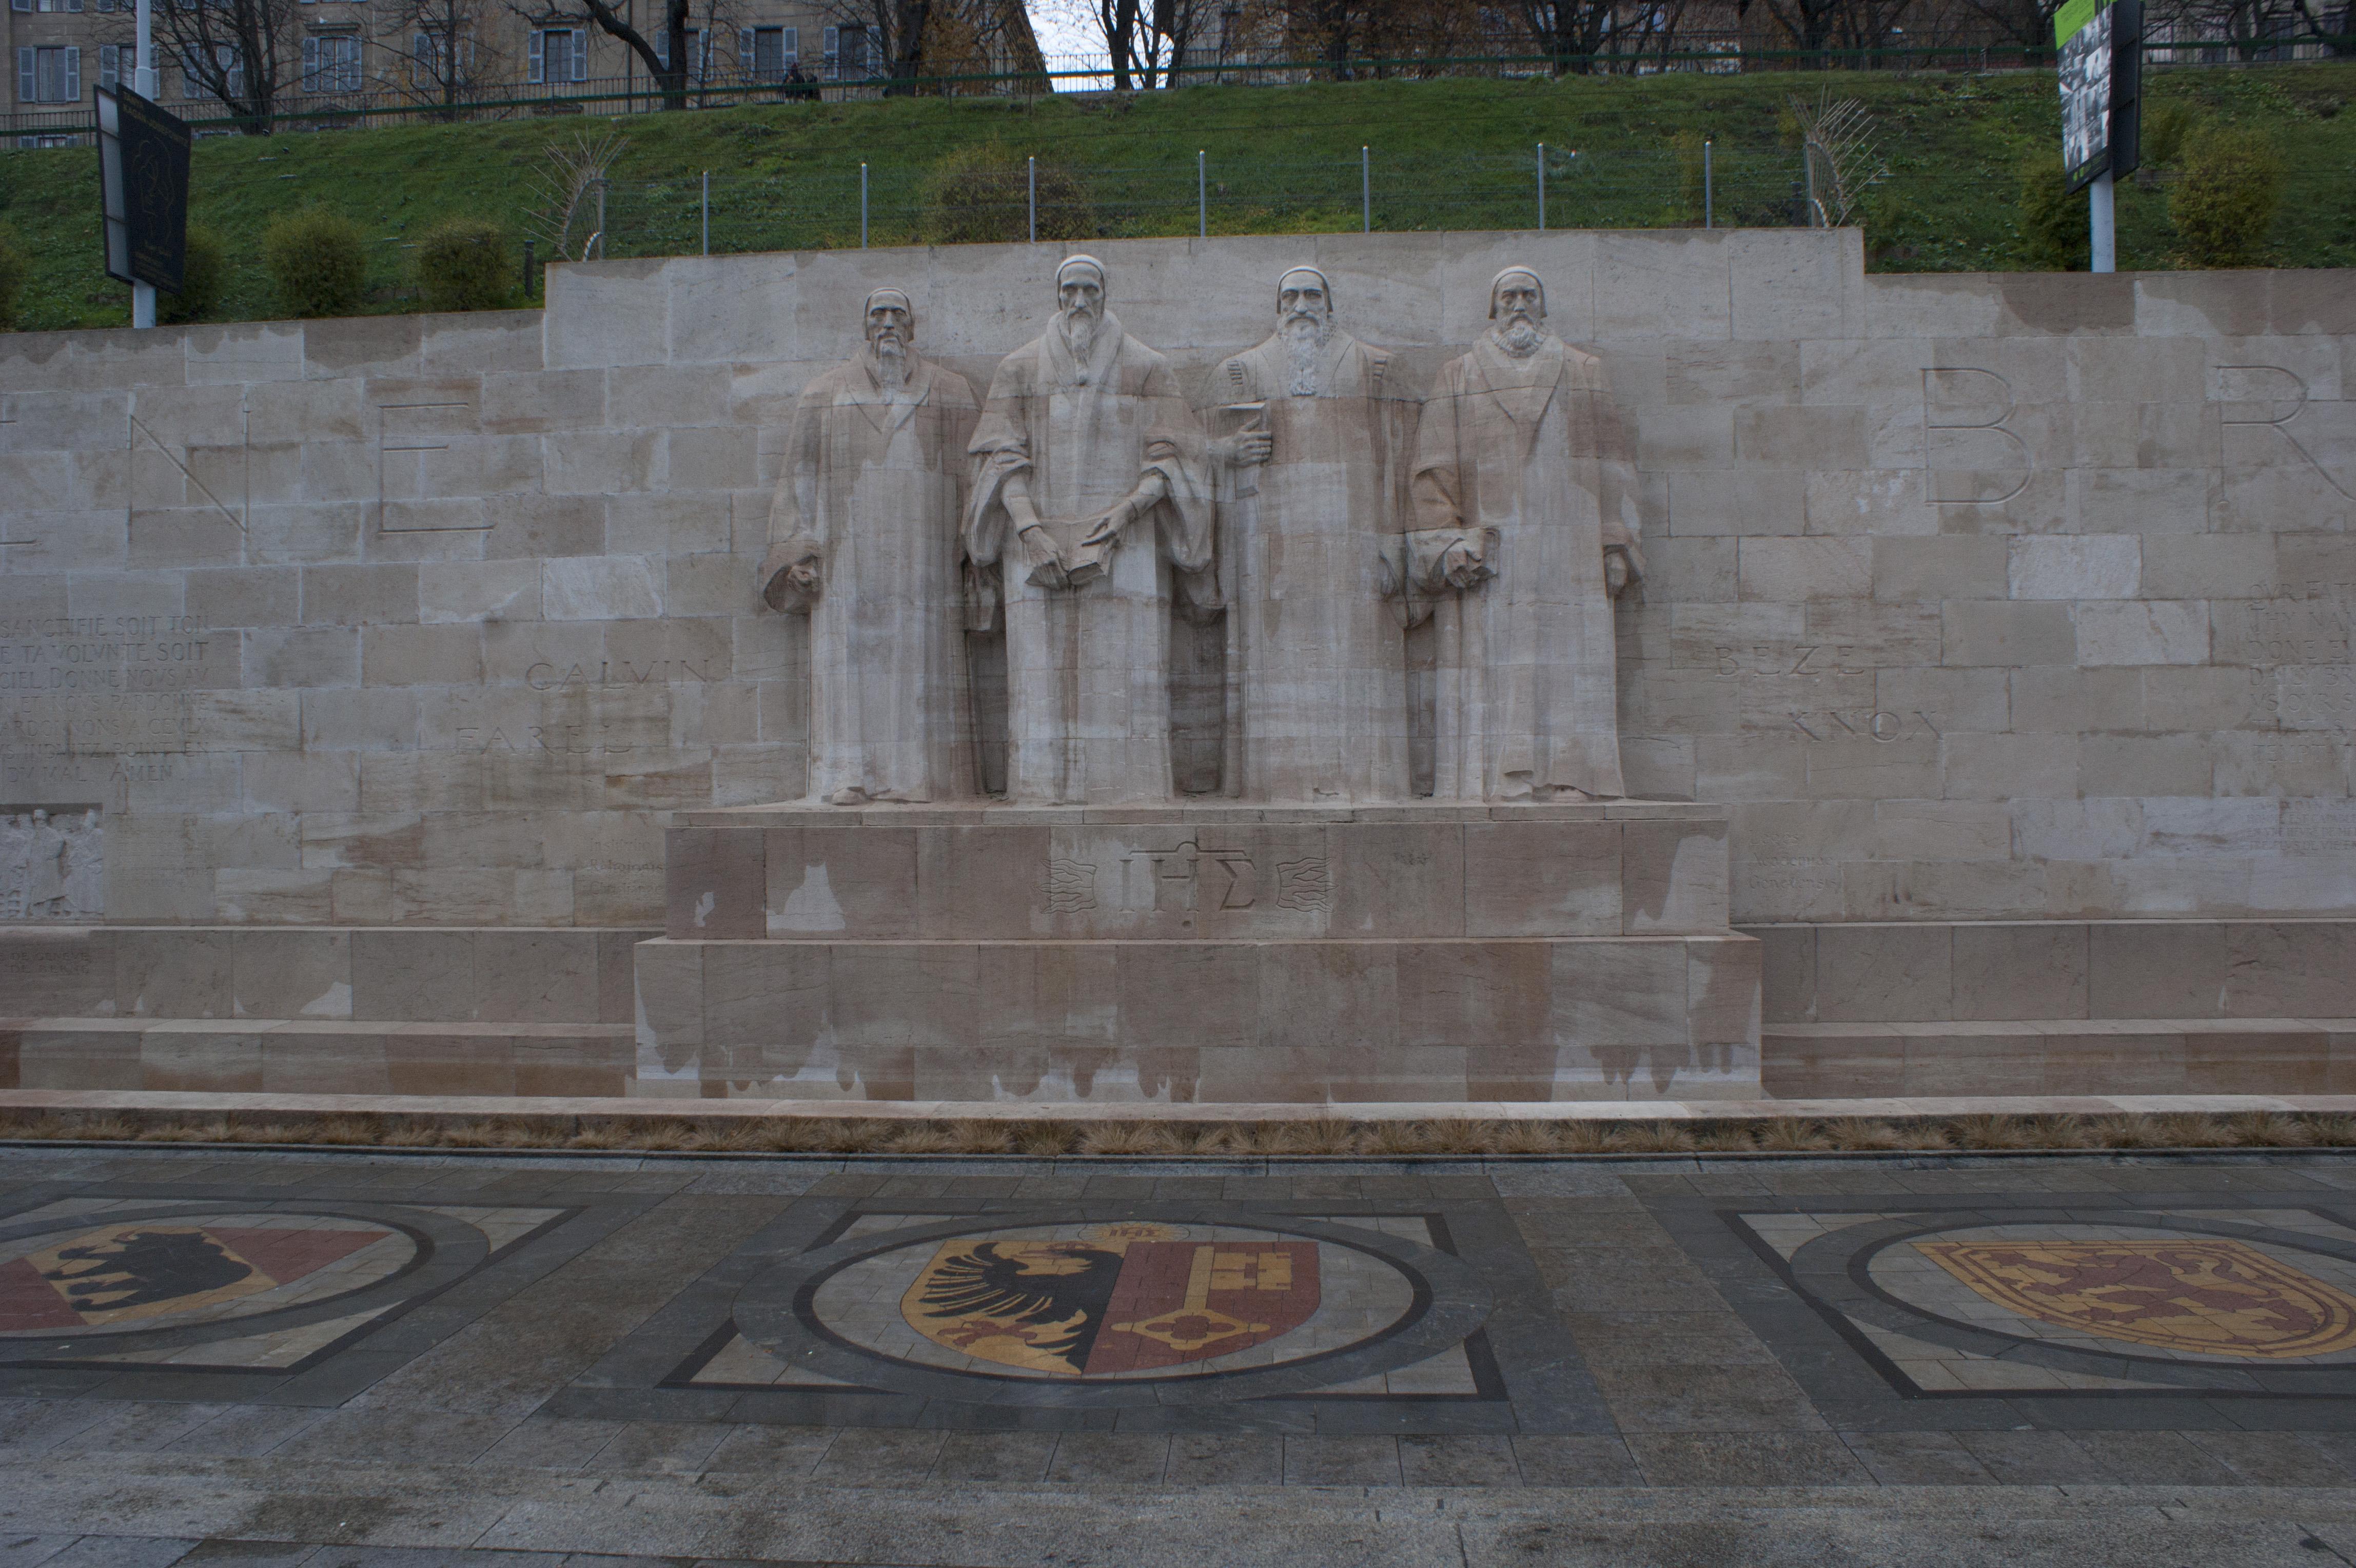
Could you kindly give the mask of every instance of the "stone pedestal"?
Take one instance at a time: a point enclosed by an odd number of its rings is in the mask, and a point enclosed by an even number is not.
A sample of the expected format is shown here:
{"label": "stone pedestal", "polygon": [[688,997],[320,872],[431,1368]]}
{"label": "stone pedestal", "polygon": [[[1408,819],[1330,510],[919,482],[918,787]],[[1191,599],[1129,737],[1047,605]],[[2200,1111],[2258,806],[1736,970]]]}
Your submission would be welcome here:
{"label": "stone pedestal", "polygon": [[1440,804],[1334,809],[1199,804],[1125,808],[761,807],[681,812],[669,833],[667,934],[637,948],[640,1093],[946,1100],[1309,1101],[1757,1097],[1761,948],[1728,928],[1727,812],[1711,805],[1634,802],[1517,807]]}

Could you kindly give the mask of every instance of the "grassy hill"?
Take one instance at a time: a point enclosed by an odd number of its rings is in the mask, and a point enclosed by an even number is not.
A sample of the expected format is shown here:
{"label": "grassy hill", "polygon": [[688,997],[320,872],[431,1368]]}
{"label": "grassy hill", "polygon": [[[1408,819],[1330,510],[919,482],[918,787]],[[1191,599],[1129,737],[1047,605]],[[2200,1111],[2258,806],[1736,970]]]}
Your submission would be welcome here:
{"label": "grassy hill", "polygon": [[[1865,208],[1873,265],[1883,270],[1985,270],[2017,266],[2019,170],[2029,156],[2058,158],[2058,106],[2050,73],[1982,75],[1801,74],[1329,84],[1280,89],[1203,87],[1147,94],[769,104],[666,114],[536,116],[488,123],[204,138],[195,149],[193,219],[223,233],[231,255],[225,318],[275,315],[259,258],[262,230],[275,212],[316,204],[351,215],[373,239],[369,310],[415,309],[406,247],[417,231],[454,212],[525,221],[551,141],[615,130],[628,139],[607,191],[607,255],[690,252],[701,247],[701,178],[710,172],[714,252],[858,244],[861,161],[869,165],[869,237],[879,245],[937,237],[944,159],[998,167],[1000,202],[964,209],[961,233],[1023,237],[1022,159],[1077,182],[1069,205],[1049,204],[1046,234],[1124,236],[1194,232],[1197,222],[1196,151],[1205,154],[1208,220],[1213,232],[1336,231],[1359,227],[1363,145],[1379,230],[1524,227],[1537,221],[1537,143],[1547,144],[1547,220],[1553,227],[1651,227],[1699,221],[1701,138],[1710,139],[1718,223],[1787,223],[1800,168],[1789,104],[1826,92],[1860,98],[1876,115],[1891,173]],[[2272,245],[2285,266],[2356,266],[2356,63],[2154,71],[2147,102],[2271,131],[2292,170]],[[0,218],[34,256],[22,324],[33,328],[125,323],[128,294],[100,267],[95,157],[89,149],[0,152]],[[2119,193],[2120,265],[2166,267],[2171,247],[2165,177]]]}

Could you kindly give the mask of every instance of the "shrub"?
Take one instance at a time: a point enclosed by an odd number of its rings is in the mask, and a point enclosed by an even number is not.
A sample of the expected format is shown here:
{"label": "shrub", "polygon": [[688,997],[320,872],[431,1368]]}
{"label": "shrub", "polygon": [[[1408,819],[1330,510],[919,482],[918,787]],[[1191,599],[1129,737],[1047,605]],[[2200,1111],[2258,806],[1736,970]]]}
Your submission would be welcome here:
{"label": "shrub", "polygon": [[352,314],[363,298],[366,266],[365,240],[357,222],[316,208],[277,217],[269,226],[263,237],[264,262],[273,279],[280,306],[289,316],[302,317]]}
{"label": "shrub", "polygon": [[[1029,235],[1030,170],[1024,159],[999,144],[973,144],[949,152],[937,163],[927,181],[925,232],[929,242],[948,243],[1024,241]],[[1062,166],[1043,162],[1036,166],[1038,239],[1072,241],[1094,233],[1094,220],[1085,188],[1075,175]]]}
{"label": "shrub", "polygon": [[223,291],[226,269],[226,248],[220,235],[209,228],[191,226],[187,231],[181,291],[176,294],[158,294],[156,317],[162,324],[191,323],[208,317],[218,306]]}
{"label": "shrub", "polygon": [[2021,167],[2018,208],[2019,218],[2019,259],[2030,269],[2055,271],[2087,270],[2091,264],[2091,224],[2088,199],[2083,191],[2072,192],[2058,156],[2042,150],[2032,155]]}
{"label": "shrub", "polygon": [[2199,122],[2200,116],[2190,105],[2178,102],[2147,105],[2142,114],[2140,139],[2141,162],[2148,166],[2172,166],[2177,162]]}
{"label": "shrub", "polygon": [[2169,198],[2169,217],[2181,243],[2179,261],[2186,266],[2211,269],[2260,265],[2280,197],[2285,170],[2282,158],[2268,137],[2254,131],[2212,126],[2204,128],[2186,150],[2183,177]]}
{"label": "shrub", "polygon": [[0,330],[13,330],[17,323],[17,306],[20,295],[30,271],[30,260],[16,242],[12,231],[0,227]]}
{"label": "shrub", "polygon": [[414,254],[414,264],[425,307],[434,311],[466,311],[501,308],[508,302],[516,274],[509,235],[502,224],[482,218],[453,217],[432,226],[420,236]]}

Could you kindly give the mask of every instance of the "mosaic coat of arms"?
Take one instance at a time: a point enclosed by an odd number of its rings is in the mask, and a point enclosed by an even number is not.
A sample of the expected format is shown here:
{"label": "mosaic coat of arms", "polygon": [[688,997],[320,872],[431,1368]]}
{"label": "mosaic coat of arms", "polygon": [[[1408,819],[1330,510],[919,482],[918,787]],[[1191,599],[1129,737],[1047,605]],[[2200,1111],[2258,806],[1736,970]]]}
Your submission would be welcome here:
{"label": "mosaic coat of arms", "polygon": [[1922,1241],[1915,1247],[1981,1296],[2027,1316],[2115,1338],[2174,1350],[2271,1359],[2315,1357],[2356,1346],[2356,1299],[2239,1240],[2208,1238],[2169,1240]]}
{"label": "mosaic coat of arms", "polygon": [[900,1307],[906,1324],[933,1342],[980,1359],[1035,1372],[1071,1376],[1148,1371],[1240,1351],[1298,1327],[1314,1315],[1320,1303],[1318,1246],[1312,1242],[1254,1239],[1179,1240],[1167,1227],[1113,1224],[1083,1240],[954,1240],[944,1242],[905,1291]]}

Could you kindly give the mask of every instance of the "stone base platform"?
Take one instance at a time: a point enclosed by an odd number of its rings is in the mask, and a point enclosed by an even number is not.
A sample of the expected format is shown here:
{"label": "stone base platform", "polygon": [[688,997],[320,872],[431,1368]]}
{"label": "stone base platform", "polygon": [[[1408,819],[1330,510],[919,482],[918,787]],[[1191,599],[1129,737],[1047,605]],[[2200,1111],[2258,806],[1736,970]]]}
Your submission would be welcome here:
{"label": "stone base platform", "polygon": [[1219,803],[1092,809],[771,806],[684,813],[669,836],[667,936],[637,948],[638,1094],[690,1097],[764,1094],[884,1100],[1428,1101],[1750,1097],[1759,1094],[1760,947],[1727,926],[1726,812],[1691,803],[1629,801],[1561,806],[1258,807]]}

